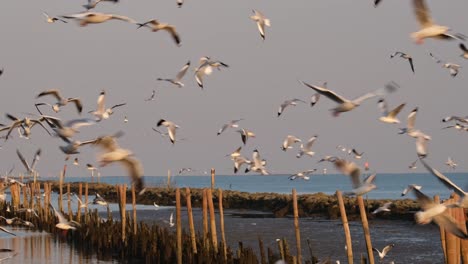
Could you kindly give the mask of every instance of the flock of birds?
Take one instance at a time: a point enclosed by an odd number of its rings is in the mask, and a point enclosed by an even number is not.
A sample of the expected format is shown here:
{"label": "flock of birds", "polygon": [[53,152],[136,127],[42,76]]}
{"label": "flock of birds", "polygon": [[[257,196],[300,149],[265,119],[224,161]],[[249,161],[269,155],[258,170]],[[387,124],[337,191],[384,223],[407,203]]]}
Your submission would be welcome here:
{"label": "flock of birds", "polygon": [[[87,145],[98,146],[102,151],[96,160],[101,167],[113,163],[119,163],[126,169],[139,194],[145,192],[145,185],[143,181],[143,166],[130,150],[121,148],[117,139],[123,136],[123,132],[100,136],[86,140],[75,139],[79,130],[87,126],[95,126],[108,119],[119,109],[126,106],[126,103],[118,103],[108,107],[105,102],[107,91],[102,91],[97,98],[96,109],[88,112],[93,117],[88,117],[65,120],[51,114],[44,114],[47,106],[55,115],[68,105],[73,105],[81,116],[84,105],[79,97],[66,97],[57,89],[50,89],[37,93],[36,113],[19,118],[11,114],[5,114],[12,123],[1,125],[0,132],[5,131],[4,140],[12,139],[14,130],[18,132],[19,137],[28,139],[31,135],[33,127],[37,125],[50,135],[59,138],[64,145],[59,146],[67,161],[72,155],[78,155],[82,147]],[[421,186],[411,184],[403,193],[413,192],[420,203],[422,211],[415,214],[416,221],[422,225],[433,221],[455,235],[464,239],[468,237],[446,213],[448,207],[459,207],[468,208],[468,199],[465,191],[453,183],[449,178],[430,166],[425,160],[428,155],[427,144],[433,138],[416,127],[416,115],[419,109],[415,107],[407,117],[406,127],[400,129],[399,133],[407,135],[414,139],[418,159],[411,163],[407,168],[415,170],[417,161],[447,187],[457,193],[462,198],[454,204],[437,204],[421,192]],[[285,100],[279,107],[276,116],[280,117],[288,108],[302,103],[315,107],[323,97],[335,102],[336,106],[330,110],[335,117],[355,109],[370,99],[379,97],[377,104],[381,114],[379,121],[392,125],[400,123],[398,116],[407,103],[402,103],[391,109],[383,97],[400,89],[396,82],[389,82],[382,87],[351,99],[343,96],[328,87],[327,83],[316,85],[300,80],[302,85],[314,92],[309,101],[296,98]],[[83,5],[86,11],[67,15],[55,16],[43,13],[47,23],[67,23],[71,20],[77,21],[81,27],[116,20],[134,24],[136,29],[147,28],[153,32],[166,31],[177,46],[182,46],[182,39],[174,25],[160,22],[156,19],[140,22],[127,16],[91,11],[104,2],[118,3],[118,0],[88,0],[87,4]],[[258,149],[253,150],[250,159],[241,153],[242,149],[251,139],[256,137],[255,132],[239,125],[244,119],[240,118],[223,124],[216,134],[220,136],[229,129],[235,129],[240,136],[240,147],[227,155],[232,161],[235,174],[245,165],[244,173],[255,172],[264,175],[271,174],[266,160],[262,158]],[[376,172],[362,180],[361,166],[356,163],[365,155],[356,149],[338,145],[338,149],[351,155],[355,160],[337,155],[324,156],[319,162],[330,162],[340,172],[350,177],[352,188],[346,195],[363,195],[375,189]],[[449,27],[439,25],[433,22],[425,0],[411,0],[416,18],[420,25],[419,30],[411,34],[411,38],[419,45],[426,39],[465,41],[466,36],[459,33],[453,33]],[[287,135],[282,144],[278,144],[282,151],[287,152],[299,144],[296,158],[312,157],[316,154],[313,148],[319,137],[315,135],[309,138],[301,139],[293,135]],[[204,79],[216,70],[220,71],[230,67],[227,63],[205,56],[200,58],[198,65],[194,70],[194,80],[200,88],[204,88]],[[176,136],[181,126],[166,118],[160,118],[153,130],[173,144],[185,140]],[[184,88],[183,80],[192,64],[188,60],[173,77],[158,77],[157,81],[166,82],[177,88]],[[262,41],[266,41],[266,27],[272,26],[270,21],[261,11],[254,10],[250,18],[255,22]],[[452,123],[443,129],[453,128],[462,131],[468,131],[468,117],[448,116],[441,121]],[[18,149],[17,154],[28,174],[33,175],[41,153],[39,148],[30,165]],[[430,52],[431,57],[449,71],[451,77],[456,77],[461,69],[461,65],[441,60]],[[66,220],[64,216],[51,206],[59,221],[57,227],[63,229],[75,229],[77,224]],[[415,73],[414,59],[411,55],[401,51],[395,51],[389,58],[402,58],[408,61],[411,71]],[[301,179],[306,180],[318,169],[310,169],[290,175],[289,180]],[[391,210],[391,203],[387,203],[373,212],[375,214]],[[468,50],[463,43],[459,43],[463,58],[468,60]],[[393,244],[380,251],[375,249],[382,260]],[[458,164],[449,157],[445,164],[454,170]],[[104,205],[105,201],[97,194],[95,203]],[[152,95],[143,101],[154,101],[157,93],[153,90]],[[87,167],[93,174],[99,169],[88,163]],[[181,168],[179,174],[195,170],[191,168]],[[14,221],[25,221],[18,218],[12,220],[3,217],[7,224]],[[181,8],[184,4],[183,0],[177,0],[176,5]],[[375,7],[381,4],[382,0],[374,0]],[[78,165],[78,158],[74,158],[73,164]],[[15,180],[10,179],[5,189]],[[163,126],[167,131],[158,130]],[[2,67],[0,75],[5,73]],[[367,162],[364,170],[368,170]],[[124,122],[129,122],[126,116]]]}

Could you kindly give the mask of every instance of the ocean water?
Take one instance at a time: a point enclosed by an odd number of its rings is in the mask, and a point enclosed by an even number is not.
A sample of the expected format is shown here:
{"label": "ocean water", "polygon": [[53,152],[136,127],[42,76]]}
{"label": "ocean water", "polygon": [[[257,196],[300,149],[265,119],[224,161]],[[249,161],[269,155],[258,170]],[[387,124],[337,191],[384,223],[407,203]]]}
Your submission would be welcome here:
{"label": "ocean water", "polygon": [[[301,179],[297,179],[292,181],[288,179],[288,175],[244,175],[240,176],[224,175],[215,176],[215,187],[227,190],[234,190],[253,193],[258,192],[285,193],[291,193],[294,187],[299,194],[315,193],[320,192],[327,194],[334,194],[336,190],[347,191],[351,190],[351,182],[349,177],[339,174],[319,174],[310,176],[310,180],[306,181]],[[429,196],[440,195],[441,199],[449,197],[451,191],[439,182],[433,175],[426,173],[415,173],[413,174],[378,174],[375,181],[377,188],[366,195],[368,199],[400,199],[408,197],[401,197],[401,193],[406,186],[410,184],[422,185],[421,191]],[[171,176],[171,186],[176,187],[181,187],[202,188],[211,186],[211,176]],[[468,182],[468,173],[447,173],[444,174],[463,189]],[[145,176],[144,181],[147,186],[166,186],[167,182],[167,177],[163,176]],[[129,177],[120,176],[101,176],[100,181],[105,183],[114,184],[130,183]],[[67,182],[92,181],[90,177],[66,177],[64,181]],[[45,178],[43,179],[57,180],[57,178]]]}

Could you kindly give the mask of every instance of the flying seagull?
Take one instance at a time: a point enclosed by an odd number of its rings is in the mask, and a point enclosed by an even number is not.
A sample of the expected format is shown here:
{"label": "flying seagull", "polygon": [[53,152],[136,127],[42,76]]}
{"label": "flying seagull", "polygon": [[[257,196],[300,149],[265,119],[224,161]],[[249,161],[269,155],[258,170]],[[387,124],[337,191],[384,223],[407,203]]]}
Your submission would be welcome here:
{"label": "flying seagull", "polygon": [[357,195],[357,196],[365,194],[376,188],[377,187],[373,183],[376,177],[376,173],[369,176],[362,182],[360,178],[361,174],[359,167],[353,162],[343,159],[337,158],[332,161],[337,169],[342,173],[348,176],[350,176],[353,188],[352,192],[345,192],[344,195]]}
{"label": "flying seagull", "polygon": [[172,122],[164,119],[160,119],[157,124],[157,128],[158,127],[162,125],[166,127],[168,131],[169,137],[172,144],[175,144],[176,138],[176,129],[180,127],[179,126]]}
{"label": "flying seagull", "polygon": [[68,221],[63,215],[63,214],[58,211],[49,203],[49,205],[53,210],[55,214],[55,215],[58,219],[59,223],[56,224],[56,227],[63,230],[75,230],[81,225],[77,222],[72,220],[73,221]]}
{"label": "flying seagull", "polygon": [[242,121],[244,119],[240,118],[242,119],[233,120],[228,123],[223,125],[219,130],[217,133],[218,136],[222,133],[228,128],[238,128],[238,122]]}
{"label": "flying seagull", "polygon": [[119,15],[102,13],[94,12],[84,12],[80,13],[68,15],[64,15],[60,17],[70,19],[75,19],[79,21],[79,25],[83,27],[88,25],[89,24],[96,24],[105,22],[111,20],[115,19],[116,20],[120,20],[134,24],[138,23],[136,21],[128,17]]}
{"label": "flying seagull", "polygon": [[400,123],[400,122],[396,117],[401,110],[402,110],[405,105],[405,103],[401,104],[392,110],[390,111],[388,111],[388,107],[386,102],[383,98],[378,101],[378,105],[382,113],[382,116],[378,119],[381,121],[387,123],[395,124],[396,123]]}
{"label": "flying seagull", "polygon": [[286,150],[291,149],[293,144],[301,141],[300,139],[292,135],[288,135],[285,140],[284,140],[282,145],[281,148],[284,151],[288,151]]}
{"label": "flying seagull", "polygon": [[147,27],[151,29],[153,31],[151,32],[156,32],[160,30],[164,30],[168,32],[172,37],[175,43],[180,47],[181,43],[180,37],[176,30],[175,26],[165,23],[160,23],[158,20],[154,19],[143,23],[137,23],[138,27],[139,28],[143,27]]}
{"label": "flying seagull", "polygon": [[133,153],[129,150],[120,148],[116,140],[117,135],[100,137],[95,144],[99,146],[105,152],[99,155],[98,160],[101,166],[105,166],[110,163],[118,162],[128,170],[129,175],[132,179],[132,183],[135,184],[135,189],[137,193],[141,194],[145,191],[144,187],[143,176],[143,170],[142,165],[140,161],[133,157]]}
{"label": "flying seagull", "polygon": [[354,156],[354,158],[359,159],[361,159],[363,154],[364,154],[364,152],[358,153],[356,149],[354,147],[349,154],[353,154]]}
{"label": "flying seagull", "polygon": [[252,157],[252,163],[250,169],[252,171],[259,172],[263,175],[267,175],[269,174],[265,167],[264,168],[265,163],[264,162],[260,157],[259,153],[257,149],[256,148],[253,152]]}
{"label": "flying seagull", "polygon": [[287,178],[290,180],[295,180],[297,178],[302,178],[304,180],[308,180],[311,178],[308,175],[316,171],[318,169],[310,169],[312,170],[308,170],[291,175]]}
{"label": "flying seagull", "polygon": [[390,55],[390,58],[395,58],[393,57],[397,56],[404,59],[408,60],[409,63],[412,71],[414,75],[415,71],[414,70],[413,60],[411,56],[403,52],[398,51]]}
{"label": "flying seagull", "polygon": [[84,8],[88,10],[93,9],[101,2],[106,1],[116,3],[120,0],[97,0],[91,1],[93,0],[88,0],[88,3],[85,5],[83,5]]}
{"label": "flying seagull", "polygon": [[152,92],[151,96],[147,99],[144,100],[146,101],[154,101],[155,99],[155,90],[152,90]]}
{"label": "flying seagull", "polygon": [[248,139],[248,138],[255,137],[256,137],[255,133],[253,133],[253,132],[243,128],[239,130],[236,131],[239,132],[241,134],[241,138],[244,145],[245,145]]}
{"label": "flying seagull", "polygon": [[376,214],[380,212],[387,212],[391,210],[389,209],[392,203],[393,202],[388,202],[386,203],[382,206],[373,211],[372,214]]}
{"label": "flying seagull", "polygon": [[381,88],[371,92],[365,94],[352,100],[347,99],[328,89],[327,88],[311,85],[301,81],[301,83],[308,87],[313,89],[320,94],[327,97],[334,102],[338,103],[338,106],[332,109],[334,116],[338,116],[341,112],[346,112],[352,110],[360,105],[364,101],[371,98],[379,95],[383,95],[385,93],[390,93],[395,91],[398,87],[397,83],[391,82],[386,84],[384,88]]}
{"label": "flying seagull", "polygon": [[386,246],[382,249],[382,252],[380,251],[376,248],[372,248],[373,251],[378,253],[379,255],[380,261],[382,261],[387,254],[395,245],[394,244],[390,244]]}
{"label": "flying seagull", "polygon": [[270,20],[265,17],[262,13],[256,10],[252,10],[254,14],[250,18],[256,22],[259,32],[263,40],[265,39],[265,26],[266,26],[270,27],[271,25]]}
{"label": "flying seagull", "polygon": [[423,44],[424,39],[428,38],[447,39],[452,39],[463,40],[466,38],[460,34],[450,34],[450,28],[443,26],[434,24],[430,16],[430,12],[428,8],[425,0],[412,0],[414,12],[417,19],[420,25],[421,29],[418,31],[411,34],[411,36],[417,44]]}
{"label": "flying seagull", "polygon": [[297,158],[301,158],[304,154],[309,156],[311,157],[316,153],[311,150],[314,143],[318,137],[317,134],[309,139],[305,145],[301,143],[300,150],[298,154],[296,156]]}
{"label": "flying seagull", "polygon": [[18,148],[17,150],[17,154],[22,163],[26,169],[28,173],[28,174],[32,175],[35,171],[35,167],[39,159],[40,159],[41,149],[38,149],[35,154],[31,164],[30,166],[29,164],[19,150]]}
{"label": "flying seagull", "polygon": [[[74,103],[79,113],[83,112],[82,111],[82,105],[81,101],[77,98],[63,98],[58,90],[54,89],[50,90],[47,90],[40,93],[35,97],[38,98],[43,96],[50,95],[56,98],[57,102],[55,104],[51,105],[54,112],[56,113],[60,111],[60,107],[64,106],[71,102]],[[45,103],[39,103],[35,105],[37,106],[36,107],[40,105],[49,105]]]}
{"label": "flying seagull", "polygon": [[104,90],[100,93],[100,94],[97,101],[97,110],[93,111],[89,111],[96,117],[96,121],[98,122],[104,119],[108,119],[114,112],[114,110],[112,109],[126,105],[126,103],[123,103],[117,104],[111,107],[106,109],[105,106],[105,96],[106,94]]}
{"label": "flying seagull", "polygon": [[202,90],[204,87],[203,82],[203,78],[205,75],[209,75],[213,72],[213,68],[217,68],[219,71],[221,67],[229,67],[228,65],[220,61],[212,61],[210,57],[205,56],[200,58],[199,62],[199,66],[195,69],[195,78],[197,83]]}
{"label": "flying seagull", "polygon": [[295,98],[290,100],[285,100],[280,106],[277,115],[278,117],[282,114],[286,107],[291,106],[296,106],[298,101],[299,102],[306,103],[306,102],[300,99]]}
{"label": "flying seagull", "polygon": [[463,43],[460,43],[459,46],[460,48],[463,52],[462,56],[461,54],[460,56],[466,59],[468,59],[468,50]]}
{"label": "flying seagull", "polygon": [[175,85],[180,88],[184,86],[184,85],[181,81],[182,77],[183,78],[187,71],[190,66],[190,61],[188,61],[181,69],[177,74],[175,78],[173,79],[169,79],[159,78],[156,80],[161,81],[166,81],[171,83]]}
{"label": "flying seagull", "polygon": [[451,157],[448,157],[448,159],[445,163],[445,164],[453,169],[455,169],[457,165],[455,162],[455,161],[452,160]]}

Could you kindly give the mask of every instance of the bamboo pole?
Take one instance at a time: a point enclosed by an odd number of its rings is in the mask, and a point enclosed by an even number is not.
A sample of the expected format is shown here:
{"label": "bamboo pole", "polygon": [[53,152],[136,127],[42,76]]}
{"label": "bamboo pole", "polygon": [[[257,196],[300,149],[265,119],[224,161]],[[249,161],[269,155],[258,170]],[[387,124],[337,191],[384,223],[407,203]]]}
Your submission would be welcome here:
{"label": "bamboo pole", "polygon": [[[78,185],[78,198],[83,201],[82,196],[82,185],[81,181]],[[78,203],[77,214],[77,221],[80,222],[81,222],[81,208],[79,204]]]}
{"label": "bamboo pole", "polygon": [[65,164],[63,169],[60,174],[59,183],[59,198],[58,203],[59,211],[62,212],[63,212],[63,181],[65,176],[67,165]]}
{"label": "bamboo pole", "polygon": [[[445,230],[444,228],[439,226],[440,236],[442,249],[443,251],[445,262],[447,262],[447,252],[445,236]],[[437,194],[434,198],[435,203],[440,203],[440,198]]]}
{"label": "bamboo pole", "polygon": [[86,182],[85,185],[85,194],[84,201],[86,205],[85,208],[85,223],[87,223],[88,218],[89,220],[88,209],[88,205],[89,201],[88,194],[88,182]]}
{"label": "bamboo pole", "polygon": [[223,253],[224,261],[227,261],[227,250],[224,225],[223,200],[223,194],[222,189],[218,189],[218,198],[220,221],[220,225],[221,237],[222,241]]}
{"label": "bamboo pole", "polygon": [[190,234],[192,247],[192,252],[197,255],[196,233],[195,232],[193,216],[192,211],[191,199],[191,195],[190,188],[188,187],[186,187],[186,198],[187,210],[189,225]]}
{"label": "bamboo pole", "polygon": [[171,172],[172,171],[168,170],[167,179],[167,189],[170,189],[171,185],[170,183],[171,179]]}
{"label": "bamboo pole", "polygon": [[[461,242],[461,253],[462,263],[467,264],[468,262],[468,240],[464,239],[462,239]],[[458,209],[459,213],[459,221],[461,228],[463,232],[467,233],[466,222],[465,212],[464,208],[460,208]]]}
{"label": "bamboo pole", "polygon": [[181,216],[181,208],[180,193],[180,189],[176,187],[176,225],[177,245],[177,264],[182,264],[182,235]]}
{"label": "bamboo pole", "polygon": [[69,219],[70,221],[73,220],[73,217],[71,205],[71,198],[70,183],[67,183],[67,206]]}
{"label": "bamboo pole", "polygon": [[117,185],[119,197],[119,205],[121,220],[121,236],[122,242],[125,242],[126,236],[126,191],[127,187],[124,183],[124,185]]}
{"label": "bamboo pole", "polygon": [[208,211],[207,206],[208,208],[207,193],[207,189],[203,189],[202,212],[203,210],[203,237],[204,247],[207,248],[208,234]]}
{"label": "bamboo pole", "polygon": [[298,263],[302,263],[301,244],[300,234],[299,221],[298,208],[297,193],[295,188],[293,188],[292,191],[293,205],[294,225],[296,238],[297,258]]}
{"label": "bamboo pole", "polygon": [[369,261],[370,264],[374,264],[374,258],[373,254],[372,245],[368,223],[366,214],[366,210],[364,206],[363,198],[359,195],[357,198],[358,203],[360,211],[361,219],[364,232],[367,250],[368,257]]}
{"label": "bamboo pole", "polygon": [[209,210],[210,216],[211,235],[212,245],[216,254],[218,253],[218,246],[217,239],[216,226],[214,209],[212,193],[212,191],[213,190],[209,189],[207,191],[207,197]]}
{"label": "bamboo pole", "polygon": [[[446,247],[447,253],[447,259],[446,263],[449,264],[456,264],[458,263],[457,258],[457,247],[456,236],[449,232],[445,232]],[[452,215],[452,208],[447,208],[448,214]],[[453,199],[449,199],[446,203],[453,203]]]}
{"label": "bamboo pole", "polygon": [[276,239],[276,241],[277,241],[280,254],[282,260],[285,260],[285,255],[283,246],[282,239]]}
{"label": "bamboo pole", "polygon": [[211,190],[214,190],[215,186],[215,169],[213,168],[211,168]]}
{"label": "bamboo pole", "polygon": [[133,218],[133,234],[136,235],[137,233],[137,217],[136,202],[135,185],[136,184],[132,184],[131,192],[132,194],[132,200]]}
{"label": "bamboo pole", "polygon": [[29,208],[30,208],[29,204],[28,203],[27,194],[27,190],[26,186],[22,186],[24,187],[21,187],[23,194],[23,206]]}
{"label": "bamboo pole", "polygon": [[267,259],[265,253],[264,245],[262,240],[260,236],[258,236],[259,248],[260,252],[260,256],[261,260],[260,259],[260,264],[265,264],[267,263]]}
{"label": "bamboo pole", "polygon": [[346,242],[347,252],[348,262],[349,264],[353,264],[353,259],[352,240],[347,217],[345,208],[341,191],[337,190],[336,195],[338,200],[340,212],[344,230]]}

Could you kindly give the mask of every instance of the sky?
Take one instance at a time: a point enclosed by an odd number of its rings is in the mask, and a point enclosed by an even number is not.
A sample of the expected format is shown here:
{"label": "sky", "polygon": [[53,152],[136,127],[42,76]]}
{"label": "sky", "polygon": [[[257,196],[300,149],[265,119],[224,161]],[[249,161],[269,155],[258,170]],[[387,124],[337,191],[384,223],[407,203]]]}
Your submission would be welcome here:
{"label": "sky", "polygon": [[[242,150],[244,156],[251,157],[253,149],[258,149],[262,158],[267,159],[267,169],[274,174],[288,174],[313,168],[334,170],[330,164],[317,164],[317,160],[326,155],[338,155],[353,160],[351,156],[336,150],[339,144],[365,153],[359,164],[368,161],[372,170],[379,173],[409,172],[408,165],[417,158],[413,138],[397,134],[398,128],[405,126],[407,114],[415,107],[419,107],[415,126],[430,135],[428,163],[442,171],[449,170],[444,163],[450,155],[459,165],[455,171],[465,172],[468,149],[465,144],[466,133],[442,128],[441,119],[448,115],[466,116],[467,73],[464,67],[455,79],[428,55],[430,51],[440,58],[467,67],[456,41],[426,40],[422,46],[412,41],[409,34],[419,29],[410,1],[384,1],[375,9],[372,1],[301,0],[287,1],[251,1],[187,0],[181,8],[177,8],[176,1],[122,0],[117,4],[101,3],[94,11],[128,16],[140,22],[156,19],[176,26],[182,41],[181,47],[176,46],[167,32],[154,32],[123,21],[113,21],[81,27],[76,22],[47,24],[42,12],[52,15],[67,15],[83,11],[81,1],[42,0],[25,3],[21,1],[3,1],[0,6],[0,67],[5,68],[0,83],[3,94],[0,106],[0,122],[8,123],[5,112],[20,117],[36,112],[34,104],[41,102],[53,103],[52,97],[35,98],[42,90],[57,89],[66,97],[80,97],[85,107],[80,116],[72,105],[66,106],[57,114],[46,108],[43,112],[67,120],[92,116],[87,112],[95,109],[98,95],[103,90],[107,92],[106,102],[108,106],[125,102],[126,106],[117,109],[111,118],[92,126],[82,128],[75,138],[82,141],[122,131],[126,134],[117,140],[121,147],[131,150],[142,163],[146,176],[166,175],[170,169],[175,175],[180,168],[191,167],[200,174],[214,167],[218,174],[232,174],[233,163],[226,156],[242,144],[239,134],[233,128],[216,137],[219,127],[230,120],[243,118],[240,126],[255,132],[256,138],[250,139]],[[401,85],[398,91],[384,97],[390,108],[406,103],[399,117],[403,124],[393,125],[379,122],[378,97],[368,100],[354,110],[333,118],[329,110],[336,105],[324,96],[313,108],[304,103],[287,109],[277,118],[278,107],[284,100],[298,98],[307,101],[314,92],[301,84],[299,80],[319,85],[327,80],[329,88],[346,97],[353,98],[381,87],[391,80]],[[58,148],[63,142],[35,126],[29,140],[17,137],[0,143],[0,171],[8,171],[14,164],[16,174],[24,171],[15,153],[18,148],[29,161],[38,147],[43,150],[37,169],[41,176],[56,176],[65,164],[64,155]],[[468,34],[465,11],[468,7],[467,1],[428,1],[434,22],[451,27],[456,32]],[[315,157],[296,159],[298,145],[284,153],[279,147],[287,135],[294,135],[305,141],[314,135],[319,135],[314,147]],[[204,78],[204,90],[198,87],[192,74],[201,56],[208,56],[231,66]],[[67,176],[89,176],[84,164],[95,163],[100,149],[85,145],[78,156],[81,166],[75,167],[69,162]],[[177,137],[186,139],[174,145],[151,130],[161,118],[173,121],[179,126]],[[177,88],[168,83],[155,81],[159,77],[172,78],[189,59],[193,63],[183,80],[185,87]],[[255,8],[271,20],[271,27],[266,28],[266,40],[261,39],[254,21],[249,18]],[[416,74],[411,72],[407,61],[389,56],[396,51],[403,51],[413,56]],[[116,163],[101,168],[102,175],[126,175],[126,171]],[[156,89],[156,100],[146,102],[152,91]],[[414,172],[426,172],[420,164]],[[123,122],[125,115],[129,121]]]}

